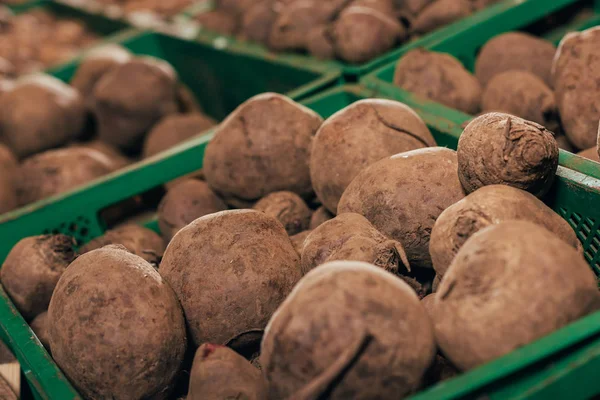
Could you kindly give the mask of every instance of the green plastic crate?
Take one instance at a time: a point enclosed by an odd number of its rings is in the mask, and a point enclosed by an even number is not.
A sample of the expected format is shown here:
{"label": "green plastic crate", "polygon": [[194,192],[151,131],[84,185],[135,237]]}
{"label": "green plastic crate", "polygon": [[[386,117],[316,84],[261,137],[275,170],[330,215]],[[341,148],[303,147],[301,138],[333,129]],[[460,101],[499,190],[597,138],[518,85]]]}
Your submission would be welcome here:
{"label": "green plastic crate", "polygon": [[[502,399],[550,399],[555,398],[584,399],[600,393],[600,382],[594,377],[600,362],[600,311],[546,337],[486,365],[413,396],[415,400],[433,400],[479,398]],[[179,146],[163,154],[79,191],[73,195],[58,199],[35,210],[28,221],[30,234],[37,234],[54,230],[71,234],[86,241],[101,234],[103,230],[97,223],[97,214],[100,209],[153,186],[197,169],[201,167],[205,147],[213,133],[204,136]],[[20,362],[35,396],[44,399],[76,399],[77,394],[45,351],[3,290],[0,287],[0,337],[13,351]],[[558,175],[546,202],[572,224],[583,243],[586,252],[596,251],[600,246],[600,209],[593,206],[600,201],[600,181],[559,166]],[[331,89],[302,102],[326,117],[355,101],[369,96],[370,92],[357,86],[346,86]],[[451,121],[421,113],[439,143],[456,148],[459,128]],[[13,228],[0,226],[0,243],[14,238]],[[80,235],[80,228],[86,224],[90,231],[85,235]],[[595,273],[600,274],[600,267],[597,262],[592,264]]]}
{"label": "green plastic crate", "polygon": [[[295,67],[265,60],[242,52],[236,53],[223,53],[211,46],[196,42],[190,42],[158,33],[129,31],[111,39],[138,54],[152,55],[166,60],[172,64],[182,80],[193,92],[206,113],[217,120],[221,120],[240,104],[251,96],[268,91],[286,93],[292,98],[299,100],[327,87],[336,85],[340,78],[340,72],[335,70]],[[21,238],[34,233],[30,230],[36,218],[32,213],[44,210],[56,200],[67,198],[72,194],[67,193],[29,205],[12,212],[0,216],[0,227],[11,232],[10,238],[3,238],[0,244],[0,258],[4,257],[9,249]],[[152,171],[144,181],[144,189],[148,190],[163,182],[181,175],[171,162],[166,163],[156,162],[156,168],[161,171]],[[88,221],[75,221],[82,239],[98,233],[102,226],[97,219]],[[65,81],[69,80],[77,69],[79,58],[70,63],[48,72]],[[100,193],[94,196],[90,207],[98,209],[111,204],[112,199],[106,200],[106,196]],[[76,212],[83,212],[88,206],[88,201],[74,200]],[[188,172],[199,169],[197,160],[186,160]],[[135,194],[126,188],[117,188],[125,199]],[[72,193],[75,199],[81,199],[77,191]],[[115,173],[102,180],[109,182]],[[54,219],[59,226],[60,219]]]}
{"label": "green plastic crate", "polygon": [[[462,30],[469,26],[475,26],[479,24],[501,18],[508,12],[515,23],[520,24],[526,24],[566,4],[572,3],[577,0],[504,0],[459,21],[441,28],[394,49],[366,63],[356,65],[334,60],[326,61],[320,61],[307,55],[288,53],[275,53],[269,50],[263,45],[242,41],[235,38],[207,31],[200,31],[199,36],[200,40],[205,40],[221,41],[226,49],[233,49],[244,48],[259,56],[271,59],[276,59],[292,65],[307,64],[326,65],[341,68],[347,82],[354,82],[360,77],[388,63],[395,61],[403,54],[412,49],[420,47],[429,47]],[[203,12],[209,9],[206,5],[202,5],[197,8],[190,8],[186,14],[191,18],[197,12]],[[523,12],[510,12],[514,7],[519,7]]]}
{"label": "green plastic crate", "polygon": [[[547,14],[536,12],[538,6],[545,7],[551,4],[554,11],[569,8],[573,9],[586,6],[594,12],[588,18],[572,22],[543,33],[543,37],[557,44],[567,32],[583,30],[600,24],[600,0],[585,0],[569,1],[555,0],[551,2],[547,0],[530,0],[523,2],[515,0],[515,6],[501,13],[475,21],[471,20],[439,42],[425,47],[429,50],[451,54],[462,62],[468,70],[473,71],[477,54],[480,48],[491,38],[502,33],[526,28]],[[371,90],[371,95],[387,97],[407,103],[414,108],[430,114],[439,115],[459,125],[464,123],[472,118],[472,116],[438,103],[415,95],[394,85],[393,78],[397,60],[365,76],[361,81],[364,85]],[[600,166],[594,162],[565,151],[560,150],[560,165],[583,173],[592,177],[600,179]],[[534,18],[520,19],[515,17],[524,14],[534,16]]]}

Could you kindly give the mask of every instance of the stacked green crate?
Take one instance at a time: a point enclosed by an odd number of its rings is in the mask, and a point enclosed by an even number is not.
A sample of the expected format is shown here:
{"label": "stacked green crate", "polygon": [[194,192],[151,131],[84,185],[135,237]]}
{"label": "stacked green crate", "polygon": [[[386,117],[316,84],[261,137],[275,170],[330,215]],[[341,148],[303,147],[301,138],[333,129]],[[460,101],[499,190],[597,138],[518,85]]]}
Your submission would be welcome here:
{"label": "stacked green crate", "polygon": [[[585,318],[495,361],[415,395],[413,399],[448,399],[488,397],[493,398],[559,398],[568,393],[570,399],[587,398],[600,392],[600,384],[595,379],[583,380],[595,374],[595,366],[600,360],[600,312]],[[87,218],[94,218],[98,210],[94,198],[102,196],[101,205],[114,204],[124,197],[123,190],[129,195],[143,191],[147,187],[168,181],[174,174],[160,172],[170,167],[191,161],[194,169],[202,166],[203,153],[210,134],[175,148],[164,155],[91,186],[72,196],[60,199],[32,211],[31,230],[39,233],[55,229],[58,220],[60,230],[69,233],[69,226]],[[78,398],[76,393],[33,334],[4,291],[0,289],[0,336],[13,350],[20,361],[31,386],[38,397],[51,399]],[[600,232],[590,230],[589,221],[600,220],[600,210],[592,205],[600,201],[600,181],[560,166],[555,183],[546,201],[554,209],[576,225],[578,234],[593,237],[593,244],[600,240]],[[345,86],[332,89],[307,99],[303,103],[326,117],[355,101],[369,96],[370,92],[358,86]],[[436,116],[420,113],[439,143],[455,148],[461,129],[455,123]],[[9,236],[11,232],[0,224],[0,240]],[[86,239],[103,233],[101,228]],[[585,251],[590,251],[592,245],[584,244]]]}
{"label": "stacked green crate", "polygon": [[[502,15],[492,15],[478,23],[470,23],[464,26],[462,30],[456,30],[450,35],[436,44],[426,47],[430,50],[451,54],[461,61],[468,70],[473,71],[478,50],[490,39],[498,34],[528,28],[532,21],[528,19],[526,23],[519,19],[512,17],[533,11],[531,7],[541,4],[546,4],[546,0],[529,0],[516,5]],[[391,98],[408,104],[417,110],[444,118],[459,127],[470,120],[472,116],[427,99],[420,97],[398,87],[393,82],[396,61],[385,66],[363,78],[362,83],[370,90],[373,95]],[[591,14],[582,19],[577,19],[573,22],[544,33],[543,37],[553,41],[556,45],[567,32],[585,29],[600,24],[600,2],[589,0],[579,0],[570,4],[572,10],[580,11],[587,6]],[[584,159],[571,153],[560,150],[560,165],[585,174],[600,180],[600,168],[598,164],[592,161]],[[585,253],[586,260],[600,269],[600,242],[594,243],[592,237],[580,232],[579,237],[590,248]],[[589,229],[595,232],[600,226],[600,217],[588,221]],[[571,224],[577,229],[581,228],[582,222],[578,220]],[[562,215],[567,218],[571,217],[563,212]]]}
{"label": "stacked green crate", "polygon": [[[403,54],[412,49],[432,46],[457,32],[462,32],[467,26],[479,26],[484,23],[493,24],[495,20],[506,22],[509,18],[516,26],[527,24],[577,0],[503,0],[462,20],[438,29],[417,39],[408,42],[368,62],[356,65],[334,60],[330,61],[320,61],[307,55],[287,53],[275,53],[268,50],[265,46],[247,42],[208,31],[200,31],[199,38],[204,39],[215,39],[222,38],[226,40],[227,45],[233,48],[245,47],[257,55],[273,60],[277,60],[294,65],[300,63],[317,63],[340,68],[348,82],[353,82],[357,79],[382,66],[395,61]],[[191,17],[197,12],[206,12],[209,8],[204,4],[197,9],[191,8],[187,14]]]}

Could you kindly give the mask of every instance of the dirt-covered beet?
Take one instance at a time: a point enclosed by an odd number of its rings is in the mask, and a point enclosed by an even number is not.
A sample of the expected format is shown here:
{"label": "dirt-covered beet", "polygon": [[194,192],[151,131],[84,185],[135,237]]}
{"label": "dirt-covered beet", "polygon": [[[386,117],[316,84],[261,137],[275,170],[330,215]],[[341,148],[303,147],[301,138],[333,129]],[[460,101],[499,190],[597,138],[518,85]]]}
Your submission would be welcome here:
{"label": "dirt-covered beet", "polygon": [[79,91],[85,100],[86,106],[91,109],[93,100],[92,94],[97,83],[103,75],[115,67],[129,61],[132,57],[131,53],[121,46],[114,44],[110,44],[93,49],[88,52],[84,57],[73,77],[70,83],[73,87]]}
{"label": "dirt-covered beet", "polygon": [[322,206],[320,206],[317,210],[313,212],[310,222],[309,229],[314,229],[321,225],[323,223],[335,217],[335,215],[331,214],[327,209],[326,207]]}
{"label": "dirt-covered beet", "polygon": [[308,207],[305,201],[295,193],[287,191],[274,192],[264,197],[253,206],[254,210],[260,211],[280,221],[290,236],[294,235],[309,228],[312,212]]}
{"label": "dirt-covered beet", "polygon": [[28,237],[21,240],[11,249],[0,270],[0,280],[5,290],[25,319],[30,320],[46,310],[50,302],[51,296],[60,277],[75,257],[74,242],[71,237],[60,235],[47,235]]}
{"label": "dirt-covered beet", "polygon": [[216,122],[211,118],[199,113],[194,113],[190,114],[176,114],[167,116],[151,129],[145,139],[143,150],[144,157],[149,157],[196,136],[216,125]]}
{"label": "dirt-covered beet", "polygon": [[[359,101],[339,111],[325,121],[321,126],[313,140],[310,162],[311,179],[313,187],[319,199],[331,213],[336,214],[339,201],[345,189],[360,172],[370,165],[382,159],[398,153],[425,147],[436,146],[435,141],[428,128],[423,121],[411,108],[400,102],[377,99],[368,99]],[[368,140],[365,140],[365,132],[368,132]]]}
{"label": "dirt-covered beet", "polygon": [[544,81],[537,76],[527,71],[511,70],[495,75],[483,91],[482,102],[482,112],[502,112],[520,117],[524,119],[538,123],[553,132],[558,132],[560,128],[560,120],[554,94],[551,88],[546,85]]}
{"label": "dirt-covered beet", "polygon": [[410,266],[401,243],[390,239],[375,229],[367,219],[361,215],[353,213],[344,213],[324,223],[312,231],[305,240],[301,256],[301,267],[304,274],[322,264],[332,261],[342,260],[366,262],[377,266],[397,275],[410,271]]}
{"label": "dirt-covered beet", "polygon": [[213,344],[203,344],[197,349],[190,375],[190,382],[188,400],[211,400],[234,399],[259,400],[265,399],[266,393],[265,382],[259,370],[243,357],[227,347]]}
{"label": "dirt-covered beet", "polygon": [[48,322],[48,315],[47,311],[40,314],[33,319],[30,324],[31,329],[33,330],[39,340],[48,352],[50,349],[49,345]]}
{"label": "dirt-covered beet", "polygon": [[311,398],[348,399],[401,398],[416,390],[435,355],[435,343],[430,319],[412,289],[398,278],[375,266],[363,262],[339,261],[322,265],[305,276],[277,311],[267,326],[262,345],[261,363],[268,387],[270,399],[296,398],[303,399]]}
{"label": "dirt-covered beet", "polygon": [[436,339],[443,353],[461,370],[469,370],[497,358],[538,339],[598,309],[600,305],[600,297],[595,276],[580,253],[555,235],[541,226],[526,221],[507,221],[484,229],[472,236],[461,248],[444,277],[436,295],[434,324]]}
{"label": "dirt-covered beet", "polygon": [[472,13],[473,8],[469,0],[436,0],[423,9],[415,19],[411,25],[411,30],[417,34],[424,34],[459,20],[468,16]]}
{"label": "dirt-covered beet", "polygon": [[266,93],[254,97],[242,104],[217,127],[214,138],[207,145],[204,161],[204,171],[207,183],[229,203],[239,200],[249,202],[255,201],[272,192],[285,190],[294,192],[304,198],[312,192],[309,169],[310,150],[313,137],[322,122],[322,118],[312,111],[284,96],[272,93]]}
{"label": "dirt-covered beet", "polygon": [[165,249],[165,245],[162,239],[158,234],[151,230],[135,224],[126,224],[107,231],[101,236],[89,242],[80,248],[80,254],[84,254],[93,250],[109,245],[122,245],[129,251],[154,265],[158,265],[161,259]]}
{"label": "dirt-covered beet", "polygon": [[192,341],[197,346],[204,343],[224,344],[247,332],[264,329],[272,314],[300,278],[299,258],[284,228],[276,219],[254,210],[232,210],[211,214],[197,219],[179,231],[169,243],[160,266],[160,273],[172,286],[183,307]]}
{"label": "dirt-covered beet", "polygon": [[482,48],[476,60],[475,69],[475,74],[477,78],[481,83],[484,88],[492,78],[497,74],[511,70],[522,70],[530,72],[541,78],[548,86],[552,87],[551,71],[552,67],[552,63],[556,50],[555,46],[550,42],[527,33],[517,32],[508,32],[497,36],[488,41]]}
{"label": "dirt-covered beet", "polygon": [[561,42],[552,67],[552,76],[556,98],[564,130],[570,141],[579,149],[585,149],[596,145],[598,123],[600,116],[600,88],[597,84],[600,80],[600,67],[596,61],[600,55],[600,27],[595,27],[582,32],[574,32],[565,36]]}
{"label": "dirt-covered beet", "polygon": [[21,159],[39,152],[63,145],[77,136],[83,128],[86,117],[83,99],[77,91],[55,78],[47,75],[33,75],[19,79],[11,89],[0,96],[0,141],[8,146],[17,157]]}
{"label": "dirt-covered beet", "polygon": [[279,51],[288,50],[302,50],[306,48],[307,44],[307,36],[312,28],[326,23],[335,17],[343,0],[334,0],[327,2],[316,0],[305,0],[301,1],[293,1],[278,5],[280,9],[271,27],[268,40],[268,44],[271,49]]}
{"label": "dirt-covered beet", "polygon": [[402,244],[406,252],[411,267],[432,268],[431,259],[429,255],[429,237],[435,221],[441,212],[464,197],[464,192],[457,175],[458,164],[456,152],[446,148],[436,147],[416,150],[398,154],[380,161],[363,170],[352,182],[345,191],[338,207],[338,213],[352,212],[360,214],[367,218],[376,229]]}
{"label": "dirt-covered beet", "polygon": [[523,220],[538,224],[552,232],[572,247],[578,249],[581,245],[569,223],[547,206],[540,200],[528,192],[505,185],[491,185],[480,188],[460,201],[449,207],[439,216],[432,230],[429,249],[434,268],[438,276],[443,277],[455,256],[467,240],[474,234],[485,227],[511,220]]}
{"label": "dirt-covered beet", "polygon": [[171,188],[163,198],[160,203],[158,209],[158,222],[161,234],[167,244],[179,230],[201,216],[225,210],[228,209],[226,205],[209,187],[205,182],[194,179],[187,179]]}
{"label": "dirt-covered beet", "polygon": [[351,5],[342,11],[333,25],[332,32],[335,53],[341,60],[355,64],[367,62],[391,49],[400,41],[406,38],[407,33],[404,27],[392,16],[374,8],[357,5]]}
{"label": "dirt-covered beet", "polygon": [[457,149],[460,181],[468,194],[481,187],[494,184],[504,184],[528,191],[538,197],[543,196],[550,188],[554,180],[558,165],[559,150],[553,133],[541,125],[509,114],[492,112],[482,115],[473,119],[467,126],[460,137]]}
{"label": "dirt-covered beet", "polygon": [[136,149],[140,146],[144,136],[155,124],[165,116],[174,113],[178,110],[177,97],[177,75],[171,65],[164,61],[150,57],[138,57],[113,68],[101,77],[94,87],[92,99],[94,114],[98,124],[98,132],[100,139],[124,150]]}
{"label": "dirt-covered beet", "polygon": [[149,263],[117,244],[92,251],[77,258],[67,269],[56,286],[48,311],[48,323],[50,346],[53,358],[72,383],[85,398],[139,399],[144,398],[167,398],[172,387],[173,381],[181,366],[186,349],[186,329],[181,307],[173,291]]}
{"label": "dirt-covered beet", "polygon": [[114,171],[118,166],[110,159],[101,152],[87,148],[79,148],[75,147],[47,151],[30,157],[23,161],[16,173],[17,177],[15,181],[17,198],[20,205],[25,205],[61,193],[68,191]]}
{"label": "dirt-covered beet", "polygon": [[460,61],[448,54],[438,53],[419,48],[410,51],[400,58],[396,66],[394,77],[394,84],[408,91],[470,114],[477,114],[480,108],[482,89],[476,78],[464,68]]}

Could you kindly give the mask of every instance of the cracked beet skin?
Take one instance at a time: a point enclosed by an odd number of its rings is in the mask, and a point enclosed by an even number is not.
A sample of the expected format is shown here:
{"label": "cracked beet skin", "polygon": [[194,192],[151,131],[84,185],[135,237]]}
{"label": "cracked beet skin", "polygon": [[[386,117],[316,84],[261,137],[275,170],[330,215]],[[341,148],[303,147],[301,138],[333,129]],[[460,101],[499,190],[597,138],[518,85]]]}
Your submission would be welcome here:
{"label": "cracked beet skin", "polygon": [[580,253],[575,249],[541,226],[526,221],[508,221],[484,229],[472,236],[462,247],[442,280],[435,297],[435,336],[438,344],[445,356],[460,370],[469,370],[502,356],[553,332],[578,319],[597,310],[600,304],[600,299],[595,276]]}
{"label": "cracked beet skin", "polygon": [[214,137],[207,146],[203,167],[207,182],[229,205],[255,201],[272,192],[285,190],[294,192],[302,197],[308,197],[312,192],[309,170],[310,149],[314,135],[322,122],[322,118],[312,111],[282,95],[271,93],[266,93],[254,97],[242,104],[217,127]]}
{"label": "cracked beet skin", "polygon": [[447,148],[435,147],[409,151],[381,160],[362,171],[345,190],[338,207],[339,214],[350,212],[361,214],[369,220],[373,226],[386,235],[402,244],[406,252],[411,267],[432,267],[429,251],[429,238],[434,224],[439,215],[448,207],[464,197],[464,192],[459,180],[457,172],[458,166],[456,152]]}
{"label": "cracked beet skin", "polygon": [[319,199],[331,213],[336,214],[339,201],[345,189],[360,172],[370,165],[386,157],[410,150],[436,145],[434,138],[421,118],[410,108],[402,103],[389,100],[370,99],[359,101],[336,113],[324,122],[313,141],[310,163],[312,185]]}
{"label": "cracked beet skin", "polygon": [[558,146],[552,132],[536,123],[504,113],[488,113],[474,119],[468,124],[459,140],[457,153],[459,168],[459,177],[467,193],[472,192],[483,186],[495,184],[504,184],[528,191],[538,197],[543,196],[549,189],[554,179],[558,165]]}
{"label": "cracked beet skin", "polygon": [[434,268],[438,276],[443,277],[455,256],[466,241],[475,233],[488,226],[510,220],[523,220],[535,223],[546,228],[574,248],[582,247],[574,231],[568,223],[540,200],[528,192],[504,185],[491,185],[480,188],[460,201],[449,207],[439,216],[432,230],[429,249],[432,259]]}
{"label": "cracked beet skin", "polygon": [[262,344],[261,363],[269,394],[268,399],[296,398],[301,399],[400,399],[417,389],[435,354],[435,343],[430,319],[412,289],[400,279],[378,267],[362,262],[338,261],[325,264],[308,273],[297,285],[269,322]]}

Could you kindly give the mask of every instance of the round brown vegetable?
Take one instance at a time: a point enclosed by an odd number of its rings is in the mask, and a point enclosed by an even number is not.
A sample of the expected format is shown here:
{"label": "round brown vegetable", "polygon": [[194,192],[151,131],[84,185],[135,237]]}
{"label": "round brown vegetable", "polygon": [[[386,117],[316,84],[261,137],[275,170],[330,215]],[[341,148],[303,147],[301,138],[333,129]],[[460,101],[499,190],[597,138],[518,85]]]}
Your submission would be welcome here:
{"label": "round brown vegetable", "polygon": [[114,171],[117,166],[107,157],[98,151],[86,148],[64,148],[66,149],[51,150],[38,154],[27,159],[22,163],[17,172],[16,188],[19,205],[25,205],[61,193],[68,191],[102,176]]}
{"label": "round brown vegetable", "polygon": [[339,213],[352,212],[360,214],[367,218],[376,229],[402,244],[406,252],[411,267],[432,267],[429,251],[429,237],[435,221],[442,211],[464,197],[464,192],[457,175],[458,164],[455,152],[446,148],[436,147],[405,152],[377,162],[361,172],[352,182],[343,194],[338,209]]}
{"label": "round brown vegetable", "polygon": [[417,34],[424,34],[459,20],[468,16],[472,13],[473,9],[469,0],[436,0],[423,9],[415,19],[411,26],[411,30]]}
{"label": "round brown vegetable", "polygon": [[203,344],[196,352],[190,376],[190,384],[188,396],[188,400],[211,400],[234,399],[259,400],[265,399],[266,392],[265,383],[259,370],[237,353],[225,346],[210,344]]}
{"label": "round brown vegetable", "polygon": [[128,252],[121,246],[108,246],[80,256],[67,269],[56,286],[48,311],[48,323],[50,346],[53,358],[72,383],[85,398],[137,399],[164,398],[169,394],[174,379],[181,365],[186,348],[186,336],[185,323],[180,306],[172,290],[153,267],[141,258]]}
{"label": "round brown vegetable", "polygon": [[193,179],[188,179],[171,188],[163,198],[160,203],[158,209],[158,222],[161,234],[165,242],[169,242],[172,238],[179,230],[199,217],[227,209],[226,204],[217,196],[212,191],[205,182]]}
{"label": "round brown vegetable", "polygon": [[150,131],[145,140],[143,151],[144,158],[149,157],[199,135],[212,127],[216,124],[214,120],[208,117],[198,113],[192,114],[178,114],[167,116],[162,120]]}
{"label": "round brown vegetable", "polygon": [[170,242],[160,266],[160,273],[172,286],[183,307],[193,343],[197,346],[205,342],[224,344],[246,332],[264,329],[272,314],[300,278],[299,259],[282,225],[275,219],[254,210],[235,210],[216,213],[197,219],[178,232]]}
{"label": "round brown vegetable", "polygon": [[432,293],[428,295],[421,299],[421,303],[424,307],[431,319],[433,320],[434,318],[433,312],[435,299],[436,295],[435,293]]}
{"label": "round brown vegetable", "polygon": [[429,249],[434,268],[438,276],[443,277],[455,256],[467,240],[478,231],[488,226],[510,220],[522,220],[532,222],[546,228],[574,248],[580,248],[581,245],[569,223],[562,218],[542,202],[530,193],[505,185],[491,185],[480,188],[460,201],[449,207],[439,216],[432,230]]}
{"label": "round brown vegetable", "polygon": [[35,75],[19,79],[11,90],[4,92],[0,98],[0,141],[7,145],[19,159],[51,148],[63,145],[74,138],[82,131],[85,121],[86,114],[82,98],[76,90],[53,77],[44,75]]}
{"label": "round brown vegetable", "polygon": [[522,70],[530,72],[541,78],[548,86],[552,86],[551,74],[552,62],[556,49],[552,43],[529,34],[520,32],[509,32],[497,36],[488,41],[481,50],[477,58],[475,68],[475,74],[477,78],[481,83],[484,88],[492,78],[499,73],[511,70]]}
{"label": "round brown vegetable", "polygon": [[50,349],[49,343],[48,328],[48,314],[46,310],[40,314],[32,320],[30,325],[35,334],[39,340],[48,352]]}
{"label": "round brown vegetable", "polygon": [[397,42],[406,38],[407,33],[403,26],[394,18],[373,8],[353,5],[343,10],[334,24],[333,33],[335,53],[342,60],[351,63],[364,63],[384,53],[394,47]]}
{"label": "round brown vegetable", "polygon": [[129,61],[132,57],[128,50],[116,44],[109,44],[92,50],[86,54],[74,75],[71,81],[71,85],[79,91],[85,100],[87,107],[91,108],[93,104],[93,91],[95,86],[102,76],[115,67]]}
{"label": "round brown vegetable", "polygon": [[324,206],[321,206],[312,214],[310,222],[309,229],[314,229],[321,225],[323,223],[335,217],[335,216],[328,211]]}
{"label": "round brown vegetable", "polygon": [[307,36],[312,28],[325,24],[335,16],[343,0],[335,0],[327,2],[316,0],[304,0],[302,1],[294,1],[280,5],[280,10],[271,28],[268,41],[268,46],[274,50],[302,50],[307,48]]}
{"label": "round brown vegetable", "polygon": [[546,335],[598,309],[600,298],[595,277],[582,256],[573,248],[544,228],[530,222],[520,221],[510,221],[487,227],[471,237],[461,248],[441,283],[435,302],[436,317],[434,321],[436,338],[443,353],[461,370],[469,370],[497,358]]}
{"label": "round brown vegetable", "polygon": [[[310,160],[311,180],[315,191],[319,199],[330,212],[337,213],[338,203],[345,189],[360,172],[371,164],[391,155],[415,149],[436,145],[435,141],[422,119],[409,107],[399,102],[376,99],[369,99],[359,101],[334,114],[322,124],[313,141]],[[369,140],[364,140],[367,133]]]}
{"label": "round brown vegetable", "polygon": [[511,70],[499,73],[492,78],[483,92],[482,101],[482,111],[487,112],[496,111],[514,115],[541,125],[553,132],[557,132],[560,128],[559,116],[553,91],[538,76],[526,71]]}
{"label": "round brown vegetable", "polygon": [[391,240],[375,229],[367,219],[361,215],[353,213],[344,213],[324,223],[312,231],[305,240],[301,254],[301,267],[304,274],[320,265],[330,261],[342,260],[367,262],[382,268],[394,274],[400,274],[411,270],[401,243]]}
{"label": "round brown vegetable", "polygon": [[595,27],[582,32],[574,32],[569,34],[562,40],[556,55],[552,69],[554,88],[564,130],[570,141],[579,149],[585,149],[596,145],[598,124],[600,117],[600,89],[597,84],[600,79],[600,68],[597,64],[597,59],[600,55],[600,27]]}
{"label": "round brown vegetable", "polygon": [[44,235],[30,237],[20,240],[12,249],[5,260],[0,271],[0,282],[25,319],[30,320],[47,309],[54,289],[60,277],[68,266],[73,260],[75,256],[73,239],[64,235]]}
{"label": "round brown vegetable", "polygon": [[303,199],[293,192],[282,191],[280,192],[274,192],[266,196],[257,202],[253,207],[254,210],[260,211],[278,220],[284,227],[289,235],[294,235],[309,228],[312,213]]}
{"label": "round brown vegetable", "polygon": [[430,320],[414,292],[401,280],[377,267],[361,262],[340,261],[326,264],[310,272],[297,285],[269,322],[262,345],[261,363],[271,399],[295,398],[364,399],[383,399],[402,398],[417,389],[435,354],[435,344]]}
{"label": "round brown vegetable", "polygon": [[467,193],[471,193],[481,187],[494,184],[504,184],[528,191],[538,197],[543,196],[551,186],[557,170],[559,153],[558,146],[552,132],[538,124],[518,117],[502,113],[487,113],[472,120],[464,130],[459,140],[458,149],[459,178]]}
{"label": "round brown vegetable", "polygon": [[317,114],[284,96],[272,93],[266,93],[252,98],[241,105],[217,127],[214,138],[207,145],[204,162],[204,171],[208,184],[229,203],[239,200],[248,202],[257,200],[272,192],[285,190],[294,192],[305,198],[312,192],[308,163],[313,136],[323,121]]}
{"label": "round brown vegetable", "polygon": [[96,249],[112,244],[124,246],[127,250],[140,257],[152,264],[157,265],[160,261],[165,250],[165,245],[161,237],[151,230],[135,224],[127,224],[105,232],[105,234],[89,242],[80,249],[80,253],[84,254]]}
{"label": "round brown vegetable", "polygon": [[176,74],[172,67],[164,61],[148,57],[140,57],[115,67],[101,77],[94,87],[93,96],[93,107],[98,126],[100,139],[127,151],[138,147],[147,131],[157,122],[166,115],[176,112],[178,107],[176,98],[177,80]]}
{"label": "round brown vegetable", "polygon": [[408,91],[470,114],[477,114],[480,108],[481,94],[481,86],[475,77],[467,71],[459,61],[451,55],[433,52],[422,49],[416,49],[408,52],[400,59],[396,67],[394,78],[394,84]]}

